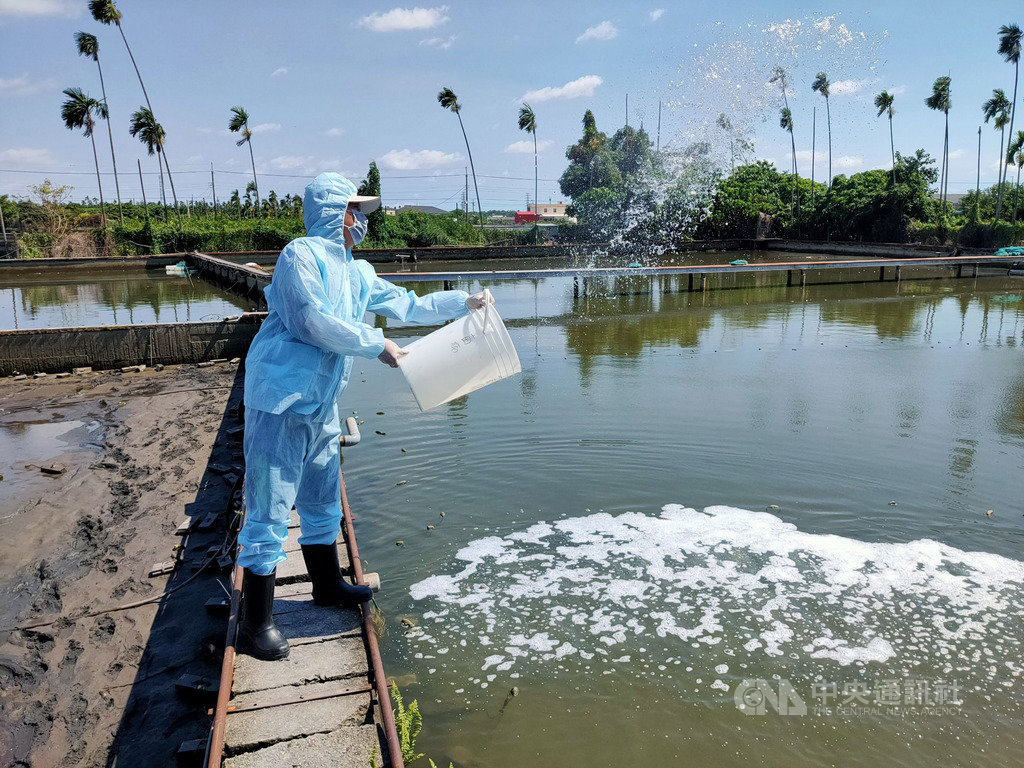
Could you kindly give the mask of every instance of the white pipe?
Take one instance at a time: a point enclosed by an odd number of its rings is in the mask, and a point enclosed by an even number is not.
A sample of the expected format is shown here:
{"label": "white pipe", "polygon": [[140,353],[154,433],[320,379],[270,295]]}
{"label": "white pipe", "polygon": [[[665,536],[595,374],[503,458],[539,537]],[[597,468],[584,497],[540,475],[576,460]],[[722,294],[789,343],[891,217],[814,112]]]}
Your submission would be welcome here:
{"label": "white pipe", "polygon": [[350,416],[345,419],[345,423],[347,434],[341,436],[340,441],[342,447],[350,447],[358,444],[361,440],[361,436],[357,421],[355,417]]}

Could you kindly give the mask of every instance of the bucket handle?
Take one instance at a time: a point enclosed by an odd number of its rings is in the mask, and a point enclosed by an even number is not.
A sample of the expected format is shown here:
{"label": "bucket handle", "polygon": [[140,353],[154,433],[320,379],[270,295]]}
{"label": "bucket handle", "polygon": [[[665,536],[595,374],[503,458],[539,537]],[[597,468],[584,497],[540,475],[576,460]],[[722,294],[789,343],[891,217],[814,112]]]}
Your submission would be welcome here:
{"label": "bucket handle", "polygon": [[492,296],[488,288],[484,288],[483,292],[484,296],[483,330],[486,334],[487,331],[490,307],[493,300]]}

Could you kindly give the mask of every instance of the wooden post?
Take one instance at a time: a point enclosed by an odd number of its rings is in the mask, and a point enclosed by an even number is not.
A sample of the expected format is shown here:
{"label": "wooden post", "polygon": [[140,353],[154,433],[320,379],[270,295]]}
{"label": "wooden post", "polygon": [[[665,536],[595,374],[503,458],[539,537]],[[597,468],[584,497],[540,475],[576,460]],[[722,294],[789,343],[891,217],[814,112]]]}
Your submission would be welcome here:
{"label": "wooden post", "polygon": [[573,279],[573,299],[578,301],[579,295],[579,276],[574,274]]}
{"label": "wooden post", "polygon": [[899,283],[901,279],[901,266],[897,265],[895,269],[895,280],[898,284]]}
{"label": "wooden post", "polygon": [[802,269],[800,271],[800,285],[803,289],[806,285],[806,271]]}
{"label": "wooden post", "polygon": [[694,275],[691,271],[688,276],[688,292],[692,292],[694,289]]}
{"label": "wooden post", "polygon": [[884,282],[885,276],[885,267],[881,265],[879,275],[879,282]]}
{"label": "wooden post", "polygon": [[787,284],[786,282],[787,287],[791,287],[792,285],[792,270],[787,270]]}
{"label": "wooden post", "polygon": [[449,291],[453,289],[452,286],[452,282],[453,281],[445,279],[443,284],[443,288],[445,291]]}
{"label": "wooden post", "polygon": [[701,292],[706,292],[706,281],[707,277],[705,273],[700,273],[700,288]]}

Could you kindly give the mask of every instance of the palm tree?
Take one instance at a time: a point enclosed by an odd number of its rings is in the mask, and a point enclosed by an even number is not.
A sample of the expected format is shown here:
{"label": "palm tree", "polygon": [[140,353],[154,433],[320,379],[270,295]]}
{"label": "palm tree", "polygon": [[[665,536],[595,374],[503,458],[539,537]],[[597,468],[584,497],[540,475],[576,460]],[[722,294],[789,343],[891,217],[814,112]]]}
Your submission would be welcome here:
{"label": "palm tree", "polygon": [[[122,15],[116,6],[113,0],[89,0],[89,10],[94,19],[100,23],[106,25],[114,24],[120,33],[134,68],[148,108],[151,116],[153,115],[153,109],[140,72],[129,45],[121,23]],[[166,166],[176,212],[180,224],[180,212],[177,212],[178,204],[172,176],[166,154],[161,141],[161,149],[160,153]]]}
{"label": "palm tree", "polygon": [[[79,54],[90,58],[96,62],[98,68],[103,101],[109,116],[109,109],[102,70],[98,56],[99,47],[97,38],[91,34],[81,31],[76,34],[75,38]],[[119,220],[123,224],[123,210],[119,187],[119,182],[110,121],[108,116],[107,121],[108,135],[114,172],[115,185],[118,203]]]}
{"label": "palm tree", "polygon": [[832,153],[831,134],[830,111],[830,85],[826,73],[819,72],[812,84],[812,90],[821,93],[824,97],[826,101],[827,120],[828,130],[829,164],[829,180],[828,185],[830,188],[832,181]]}
{"label": "palm tree", "polygon": [[253,173],[253,181],[256,197],[256,207],[258,212],[259,206],[259,201],[258,184],[251,141],[252,132],[248,126],[248,121],[249,117],[247,112],[242,106],[236,106],[231,108],[232,115],[228,125],[229,131],[236,133],[241,132],[241,138],[236,141],[236,146],[249,145],[250,156]]}
{"label": "palm tree", "polygon": [[1010,118],[1010,111],[1011,105],[1002,89],[994,89],[992,97],[983,103],[983,111],[985,122],[994,121],[994,128],[1001,130],[1001,136],[997,169],[997,208],[995,221],[998,221],[1001,214],[1003,185],[1002,186],[1003,170],[1005,160],[1004,151],[1005,128]]}
{"label": "palm tree", "polygon": [[68,98],[63,104],[61,110],[61,116],[65,125],[69,130],[84,129],[84,135],[91,139],[100,198],[102,223],[105,228],[107,224],[100,172],[94,134],[94,114],[100,118],[107,119],[108,115],[106,104],[91,97],[78,88],[69,88],[62,91]]}
{"label": "palm tree", "polygon": [[481,204],[473,160],[468,140],[461,117],[461,106],[458,101],[455,93],[449,87],[443,87],[437,96],[437,101],[442,107],[451,111],[457,115],[463,134],[474,182],[474,187],[477,199],[481,228],[483,225],[483,212]]}
{"label": "palm tree", "polygon": [[1019,198],[1021,167],[1024,163],[1024,130],[1018,130],[1016,137],[1011,142],[1008,148],[1006,162],[1017,165],[1017,174],[1014,198],[1014,205],[1011,220],[1011,224],[1016,224],[1017,212],[1019,205]]}
{"label": "palm tree", "polygon": [[[1014,123],[1022,39],[1022,31],[1017,24],[1002,25],[999,30],[1000,41],[997,51],[1003,57],[1006,62],[1014,64],[1015,70],[1014,86],[1009,123],[1009,136],[1013,136]],[[999,217],[1002,187],[1007,172],[1006,163],[1003,161],[1003,173],[999,180],[1000,195],[997,204],[996,221]]]}
{"label": "palm tree", "polygon": [[[166,197],[163,191],[163,167],[160,162],[165,138],[165,132],[163,128],[155,119],[151,111],[146,107],[141,107],[131,115],[129,131],[132,136],[136,136],[146,147],[149,155],[157,155],[164,209],[164,215],[166,220]],[[180,223],[180,211],[178,215]]]}
{"label": "palm tree", "polygon": [[947,195],[949,170],[948,165],[948,157],[949,153],[948,142],[949,132],[948,128],[949,122],[948,114],[951,107],[950,88],[951,80],[950,76],[941,76],[934,82],[932,95],[926,99],[926,105],[931,109],[943,112],[945,117],[944,145],[943,150],[942,173],[940,180],[940,193],[944,207]]}
{"label": "palm tree", "polygon": [[796,156],[792,114],[788,107],[783,107],[780,111],[780,127],[788,131],[791,137],[793,185],[794,186],[793,197],[794,204],[796,203],[797,195],[797,188],[798,170]]}
{"label": "palm tree", "polygon": [[539,206],[538,189],[538,156],[536,132],[536,120],[534,112],[528,103],[524,103],[519,112],[518,125],[519,129],[533,134],[535,153],[535,191],[534,202],[535,206]]}
{"label": "palm tree", "polygon": [[892,123],[894,112],[893,105],[895,96],[884,90],[874,98],[874,105],[878,110],[877,117],[887,114],[890,128],[890,138],[892,163],[893,183],[895,186],[895,156]]}

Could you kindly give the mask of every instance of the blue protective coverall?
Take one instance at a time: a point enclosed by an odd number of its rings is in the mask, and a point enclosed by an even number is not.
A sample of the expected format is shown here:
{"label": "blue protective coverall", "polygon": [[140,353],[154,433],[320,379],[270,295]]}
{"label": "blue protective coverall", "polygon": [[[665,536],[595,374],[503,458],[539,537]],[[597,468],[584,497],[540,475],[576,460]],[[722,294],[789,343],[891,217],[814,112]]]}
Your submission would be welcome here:
{"label": "blue protective coverall", "polygon": [[338,397],[348,382],[354,356],[375,359],[384,349],[384,332],[362,321],[367,311],[413,324],[435,324],[467,314],[466,291],[444,291],[420,297],[377,277],[372,266],[364,260],[355,260],[344,242],[343,221],[349,198],[357,192],[354,183],[337,173],[324,173],[307,185],[303,200],[303,214],[308,236],[291,241],[282,251],[266,293],[269,312],[246,357],[244,400],[245,405],[246,521],[239,535],[241,565],[258,575],[269,575],[283,559],[290,512],[294,504],[301,518],[300,544],[329,544],[338,539],[341,518]]}

